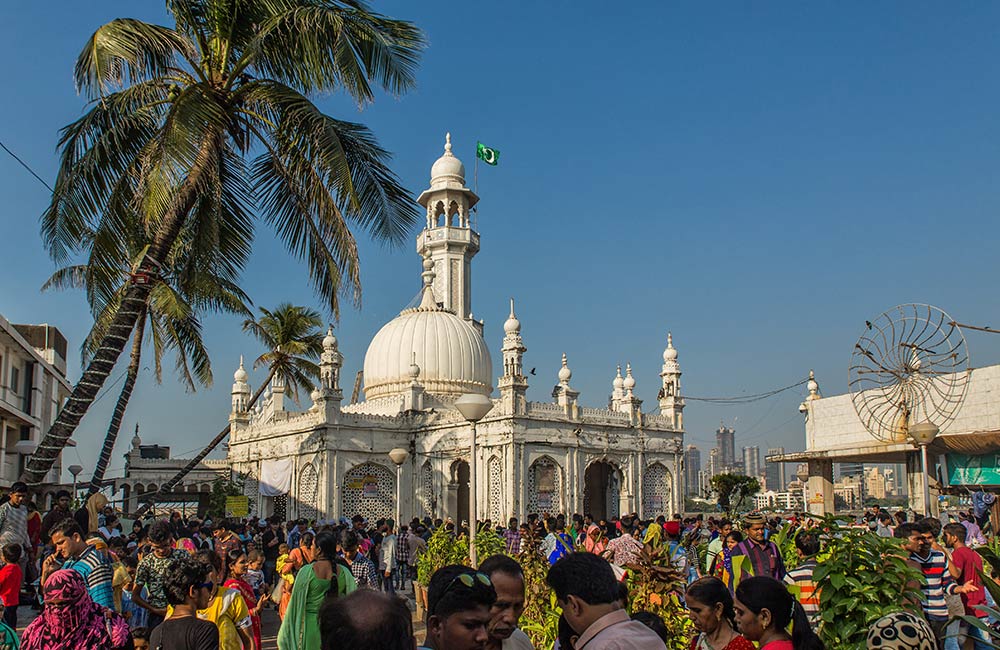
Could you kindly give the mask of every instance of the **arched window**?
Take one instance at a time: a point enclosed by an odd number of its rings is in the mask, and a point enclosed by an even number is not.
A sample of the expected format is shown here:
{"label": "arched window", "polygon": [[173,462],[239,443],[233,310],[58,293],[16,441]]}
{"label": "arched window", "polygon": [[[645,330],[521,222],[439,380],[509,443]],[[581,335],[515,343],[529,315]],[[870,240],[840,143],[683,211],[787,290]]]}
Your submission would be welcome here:
{"label": "arched window", "polygon": [[314,519],[318,518],[319,509],[318,506],[318,474],[312,463],[306,463],[300,470],[297,493],[298,509],[298,517],[308,519]]}
{"label": "arched window", "polygon": [[663,514],[668,519],[671,515],[671,495],[670,474],[664,465],[656,462],[647,467],[642,477],[643,493],[643,500],[642,517],[651,519]]}
{"label": "arched window", "polygon": [[343,482],[341,511],[343,516],[351,517],[358,513],[372,521],[382,518],[389,518],[394,515],[395,479],[393,472],[383,465],[372,462],[367,462],[353,468],[345,474]]}
{"label": "arched window", "polygon": [[527,477],[527,513],[557,513],[563,511],[562,498],[562,487],[561,468],[555,461],[548,457],[542,457],[533,462],[529,469]]}

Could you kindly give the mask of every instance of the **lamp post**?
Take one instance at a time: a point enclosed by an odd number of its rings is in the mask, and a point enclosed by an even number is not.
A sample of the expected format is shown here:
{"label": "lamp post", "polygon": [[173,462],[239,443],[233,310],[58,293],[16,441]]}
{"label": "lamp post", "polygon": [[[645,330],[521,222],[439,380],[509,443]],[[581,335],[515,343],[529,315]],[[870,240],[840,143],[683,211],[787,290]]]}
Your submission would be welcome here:
{"label": "lamp post", "polygon": [[401,497],[402,493],[401,482],[401,470],[402,466],[409,457],[409,453],[406,449],[400,448],[394,448],[388,454],[393,463],[396,465],[396,504],[395,511],[396,525],[399,526],[401,519]]}
{"label": "lamp post", "polygon": [[77,491],[77,479],[78,475],[82,472],[83,468],[82,466],[75,464],[70,466],[66,469],[72,474],[73,478],[73,501],[75,505],[78,496]]}
{"label": "lamp post", "polygon": [[939,432],[939,427],[930,421],[917,423],[909,427],[909,434],[915,444],[919,446],[921,450],[921,462],[923,477],[923,489],[925,514],[929,516],[931,512],[927,452],[927,447],[935,438]]}
{"label": "lamp post", "polygon": [[476,430],[477,424],[493,407],[492,401],[486,396],[479,394],[464,394],[455,401],[455,406],[466,420],[471,423],[470,462],[470,502],[469,506],[470,526],[470,560],[473,567],[478,565],[475,544],[477,525],[477,479]]}

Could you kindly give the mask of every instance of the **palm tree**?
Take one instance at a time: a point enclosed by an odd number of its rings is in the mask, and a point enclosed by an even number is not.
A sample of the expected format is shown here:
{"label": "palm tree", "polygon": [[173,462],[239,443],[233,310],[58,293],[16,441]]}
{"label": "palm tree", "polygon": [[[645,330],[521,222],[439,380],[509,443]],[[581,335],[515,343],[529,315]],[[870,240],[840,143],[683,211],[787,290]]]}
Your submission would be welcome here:
{"label": "palm tree", "polygon": [[[247,405],[247,411],[254,406],[267,387],[276,378],[291,389],[293,398],[298,402],[298,390],[312,391],[319,376],[319,368],[315,362],[322,352],[322,320],[318,312],[309,308],[282,303],[273,312],[261,307],[259,319],[247,319],[244,323],[244,331],[252,333],[268,350],[255,360],[254,367],[267,366],[268,376],[252,396]],[[173,490],[187,474],[191,471],[229,435],[232,428],[228,425],[218,434],[170,480],[160,486],[156,492],[144,498],[145,502],[135,516],[140,517],[156,501]]]}
{"label": "palm tree", "polygon": [[324,115],[309,97],[343,90],[361,105],[374,101],[373,84],[398,95],[412,88],[424,35],[412,24],[374,13],[363,0],[167,0],[175,27],[159,26],[132,19],[117,19],[99,28],[85,46],[74,69],[77,86],[92,102],[82,118],[62,129],[61,164],[51,204],[42,217],[42,235],[51,256],[60,264],[81,250],[80,236],[90,228],[115,241],[136,220],[147,230],[149,242],[96,351],[57,418],[36,449],[21,478],[30,483],[40,482],[88,409],[124,349],[166,259],[184,229],[195,227],[217,239],[227,238],[241,254],[230,261],[239,270],[250,255],[255,212],[308,267],[311,284],[336,317],[342,294],[358,303],[361,289],[357,246],[351,226],[363,228],[376,240],[398,244],[418,217],[409,196],[387,165],[390,156],[365,126]]}
{"label": "palm tree", "polygon": [[[88,490],[88,496],[100,490],[140,368],[144,340],[147,329],[152,346],[156,383],[162,382],[162,358],[167,349],[175,352],[177,372],[188,390],[195,391],[197,383],[209,387],[212,382],[211,363],[201,337],[201,325],[196,312],[197,308],[246,314],[251,314],[245,304],[250,300],[232,279],[225,268],[197,268],[186,266],[180,257],[192,251],[184,237],[172,251],[168,268],[177,270],[165,275],[150,291],[147,301],[142,307],[133,332],[130,361],[125,374],[125,380],[114,409]],[[85,289],[95,321],[82,346],[84,364],[94,355],[127,290],[131,270],[145,249],[142,229],[133,227],[126,242],[129,256],[118,264],[110,263],[114,251],[100,249],[102,241],[89,231],[84,238],[92,245],[87,264],[71,265],[56,271],[43,286],[41,290],[72,288]]]}

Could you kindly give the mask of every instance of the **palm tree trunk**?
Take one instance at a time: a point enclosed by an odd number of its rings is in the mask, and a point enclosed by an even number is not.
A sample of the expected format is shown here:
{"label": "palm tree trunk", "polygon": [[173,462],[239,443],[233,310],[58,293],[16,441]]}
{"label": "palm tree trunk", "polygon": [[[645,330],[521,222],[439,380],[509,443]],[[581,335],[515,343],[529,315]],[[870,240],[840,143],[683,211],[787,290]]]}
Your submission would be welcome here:
{"label": "palm tree trunk", "polygon": [[[227,425],[193,458],[175,475],[168,481],[160,486],[156,492],[148,496],[143,497],[144,503],[134,515],[137,519],[145,514],[157,501],[170,492],[182,481],[184,477],[197,467],[204,459],[210,453],[228,436],[231,430],[231,425]],[[272,367],[267,378],[252,396],[247,406],[247,410],[251,409],[256,403],[276,373],[276,369]]]}
{"label": "palm tree trunk", "polygon": [[30,458],[20,479],[32,486],[41,483],[95,399],[124,349],[147,300],[163,262],[176,240],[187,217],[194,205],[202,186],[201,180],[206,176],[221,147],[221,136],[217,135],[206,139],[188,176],[179,188],[171,206],[164,215],[157,233],[142,260],[98,349],[55,420]]}
{"label": "palm tree trunk", "polygon": [[109,464],[120,429],[124,414],[131,397],[139,370],[146,315],[145,306],[136,323],[129,366],[127,370],[125,382],[118,398],[88,490],[87,496],[93,495],[101,489],[104,474]]}

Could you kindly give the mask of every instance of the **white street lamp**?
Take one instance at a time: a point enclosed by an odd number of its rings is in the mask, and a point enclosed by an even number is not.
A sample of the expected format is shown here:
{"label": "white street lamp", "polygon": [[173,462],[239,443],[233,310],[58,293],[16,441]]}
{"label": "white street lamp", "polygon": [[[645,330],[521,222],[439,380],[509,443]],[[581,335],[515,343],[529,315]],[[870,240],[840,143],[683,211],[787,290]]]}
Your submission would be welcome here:
{"label": "white street lamp", "polygon": [[402,493],[401,482],[401,476],[402,466],[409,457],[409,453],[406,449],[400,448],[394,448],[388,454],[393,463],[396,465],[396,505],[395,509],[396,525],[399,526],[401,521],[401,497]]}
{"label": "white street lamp", "polygon": [[73,478],[73,498],[74,504],[77,500],[78,495],[77,490],[77,479],[78,475],[82,472],[83,468],[82,466],[75,464],[70,466],[66,469],[72,474]]}
{"label": "white street lamp", "polygon": [[923,482],[924,504],[925,514],[929,516],[931,512],[930,505],[930,496],[927,452],[927,448],[939,433],[939,427],[930,421],[926,421],[921,423],[917,423],[909,427],[909,434],[915,444],[921,448],[921,458],[923,478]]}
{"label": "white street lamp", "polygon": [[492,401],[486,396],[479,394],[464,394],[455,401],[455,406],[466,420],[471,423],[470,462],[470,502],[469,506],[470,526],[470,560],[473,567],[478,565],[475,544],[476,531],[478,523],[477,512],[477,475],[476,428],[477,424],[493,407]]}

